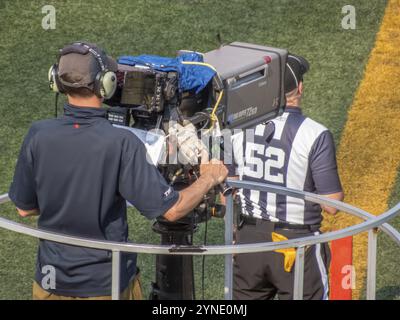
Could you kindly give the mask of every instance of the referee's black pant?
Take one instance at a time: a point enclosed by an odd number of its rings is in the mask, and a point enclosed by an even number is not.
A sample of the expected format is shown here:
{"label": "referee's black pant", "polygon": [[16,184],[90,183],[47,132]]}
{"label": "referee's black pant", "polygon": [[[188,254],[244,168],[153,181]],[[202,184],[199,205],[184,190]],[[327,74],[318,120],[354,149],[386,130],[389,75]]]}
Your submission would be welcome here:
{"label": "referee's black pant", "polygon": [[[294,279],[294,264],[290,272],[284,271],[284,254],[271,251],[270,252],[252,253],[234,255],[233,266],[233,298],[236,300],[261,300],[272,299],[277,295],[280,300],[288,300],[293,299]],[[330,261],[330,250],[328,244],[324,243],[306,247],[305,253],[304,278],[304,283],[303,288],[304,294],[303,299],[328,299],[329,290],[328,285],[328,273]],[[289,229],[277,228],[275,224],[265,220],[255,219],[255,224],[245,223],[237,229],[236,238],[236,243],[241,244],[263,242],[272,242],[271,232],[276,232],[290,239],[304,237],[319,234],[319,230],[295,229]]]}

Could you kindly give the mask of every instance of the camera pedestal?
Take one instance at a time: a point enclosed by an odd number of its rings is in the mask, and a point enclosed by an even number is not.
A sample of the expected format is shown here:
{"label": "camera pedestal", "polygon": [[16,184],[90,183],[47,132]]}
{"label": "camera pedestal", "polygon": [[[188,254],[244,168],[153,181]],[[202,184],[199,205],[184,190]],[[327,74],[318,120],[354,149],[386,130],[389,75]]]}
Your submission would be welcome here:
{"label": "camera pedestal", "polygon": [[[152,291],[150,295],[150,300],[195,300],[193,261],[193,256],[187,255],[156,255],[156,280],[152,285]],[[173,223],[161,218],[156,221],[153,226],[153,230],[161,235],[161,245],[193,245],[193,235],[197,228],[193,221],[188,217]]]}

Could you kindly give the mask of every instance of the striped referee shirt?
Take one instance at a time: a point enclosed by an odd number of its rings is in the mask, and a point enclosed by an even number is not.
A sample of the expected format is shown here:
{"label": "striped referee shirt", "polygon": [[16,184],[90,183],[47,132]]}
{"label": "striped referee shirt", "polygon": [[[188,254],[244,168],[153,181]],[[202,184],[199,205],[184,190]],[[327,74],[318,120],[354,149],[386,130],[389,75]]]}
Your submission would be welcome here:
{"label": "striped referee shirt", "polygon": [[[241,179],[257,182],[266,183],[319,194],[331,194],[343,191],[338,174],[335,153],[335,147],[332,135],[324,126],[303,115],[299,107],[287,107],[283,114],[266,124],[259,124],[254,131],[254,137],[244,139],[243,132],[232,136],[235,165],[230,166],[230,175],[239,175]],[[253,190],[239,190],[238,194],[242,205],[242,214],[273,221],[297,224],[318,225],[322,220],[321,209],[320,205],[292,197]]]}

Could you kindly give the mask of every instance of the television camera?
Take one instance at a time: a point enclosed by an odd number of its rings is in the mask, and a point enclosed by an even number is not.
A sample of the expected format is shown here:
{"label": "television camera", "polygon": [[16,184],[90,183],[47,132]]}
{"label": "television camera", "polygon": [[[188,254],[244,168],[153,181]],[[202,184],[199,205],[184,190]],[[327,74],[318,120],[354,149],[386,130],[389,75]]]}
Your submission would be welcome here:
{"label": "television camera", "polygon": [[[195,79],[203,77],[195,73],[204,68],[211,72],[211,77],[203,82],[201,89],[185,90],[182,85],[188,70],[183,70],[179,67],[154,63],[147,61],[142,63],[135,60],[132,64],[120,59],[117,74],[117,90],[111,99],[104,101],[109,107],[108,118],[113,124],[130,127],[148,132],[156,130],[165,134],[169,143],[177,144],[177,150],[166,152],[164,160],[157,163],[159,170],[168,182],[177,190],[183,189],[195,181],[199,174],[198,158],[204,150],[209,150],[208,143],[216,137],[221,129],[247,129],[274,118],[282,112],[285,105],[284,76],[287,54],[287,50],[239,42],[234,42],[204,54],[201,61],[180,61],[184,67],[192,66],[191,74]],[[156,259],[156,278],[151,295],[151,299],[194,299],[193,260],[191,256],[167,256],[159,255]],[[219,192],[230,192],[229,188],[224,185],[210,191],[199,206],[189,215],[174,224],[159,217],[152,228],[160,234],[162,244],[193,245],[192,237],[199,223],[208,220],[211,216],[224,216],[224,207],[216,202]],[[218,139],[218,148],[223,149],[223,141]],[[178,57],[184,55],[187,51],[178,51]],[[205,142],[204,135],[200,137],[200,131],[207,133]]]}

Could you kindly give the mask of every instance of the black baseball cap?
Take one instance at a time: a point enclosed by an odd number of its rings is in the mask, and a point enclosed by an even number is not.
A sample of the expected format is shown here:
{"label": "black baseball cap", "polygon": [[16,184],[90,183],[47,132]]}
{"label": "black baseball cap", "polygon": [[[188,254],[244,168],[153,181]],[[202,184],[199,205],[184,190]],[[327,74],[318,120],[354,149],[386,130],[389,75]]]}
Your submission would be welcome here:
{"label": "black baseball cap", "polygon": [[[118,68],[117,62],[109,56],[106,55],[105,51],[95,44],[87,42],[76,42],[66,46],[60,50],[59,54],[58,75],[62,84],[70,87],[94,89],[94,82],[97,74],[103,69],[116,72]],[[68,82],[64,79],[68,78]],[[95,57],[97,54],[98,58]]]}
{"label": "black baseball cap", "polygon": [[309,69],[309,62],[304,58],[300,56],[289,53],[287,60],[285,74],[285,93],[290,92],[297,88],[300,81],[303,81],[303,76]]}

